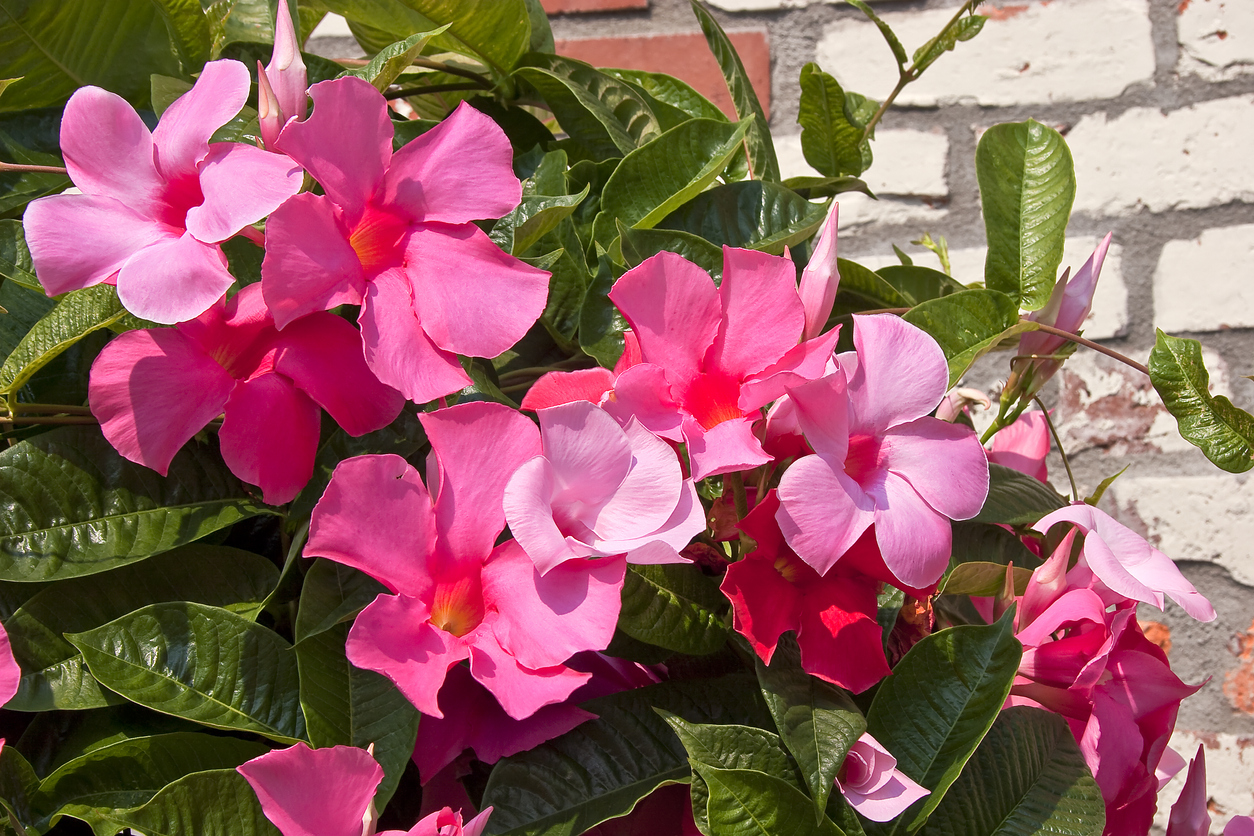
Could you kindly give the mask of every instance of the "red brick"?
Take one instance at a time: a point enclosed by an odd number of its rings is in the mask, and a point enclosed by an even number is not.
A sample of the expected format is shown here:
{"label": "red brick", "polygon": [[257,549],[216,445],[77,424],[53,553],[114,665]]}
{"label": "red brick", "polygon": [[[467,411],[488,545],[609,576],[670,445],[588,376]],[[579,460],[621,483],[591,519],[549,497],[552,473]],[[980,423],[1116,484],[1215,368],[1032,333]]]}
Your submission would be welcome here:
{"label": "red brick", "polygon": [[1168,626],[1159,622],[1153,621],[1139,621],[1139,624],[1145,637],[1150,641],[1161,648],[1165,653],[1170,654],[1172,643],[1170,630]]}
{"label": "red brick", "polygon": [[[735,118],[735,112],[718,64],[711,53],[701,33],[588,38],[557,41],[557,52],[595,65],[666,73],[682,79],[708,98],[730,117]],[[770,113],[770,53],[767,33],[762,29],[729,33],[730,39],[739,53],[749,78],[768,117]]]}
{"label": "red brick", "polygon": [[648,0],[541,0],[542,7],[549,14],[559,14],[576,12],[601,12],[649,8]]}
{"label": "red brick", "polygon": [[1235,652],[1238,658],[1238,666],[1226,672],[1223,690],[1229,701],[1235,709],[1247,714],[1254,714],[1254,622],[1245,633],[1234,635]]}

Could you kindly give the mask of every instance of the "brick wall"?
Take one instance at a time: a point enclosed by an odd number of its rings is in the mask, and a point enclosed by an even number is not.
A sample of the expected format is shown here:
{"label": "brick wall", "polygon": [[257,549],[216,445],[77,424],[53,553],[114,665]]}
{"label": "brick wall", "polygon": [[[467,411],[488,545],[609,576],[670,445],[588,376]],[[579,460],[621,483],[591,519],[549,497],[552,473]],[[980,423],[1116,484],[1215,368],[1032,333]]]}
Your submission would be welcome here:
{"label": "brick wall", "polygon": [[[1064,265],[1079,267],[1102,234],[1116,234],[1086,333],[1143,362],[1153,344],[1155,328],[1202,339],[1217,390],[1248,410],[1254,407],[1254,329],[1254,0],[992,0],[981,11],[992,18],[978,37],[942,59],[902,95],[879,129],[868,181],[881,200],[852,196],[841,201],[841,254],[875,267],[891,262],[894,242],[931,265],[933,256],[907,243],[924,231],[949,239],[955,276],[964,283],[982,278],[984,236],[973,162],[978,133],[992,124],[1031,117],[1063,130],[1074,155],[1079,184]],[[1148,609],[1140,617],[1157,621],[1174,666],[1188,682],[1210,681],[1182,708],[1175,747],[1189,757],[1200,741],[1207,747],[1216,834],[1229,815],[1254,811],[1254,479],[1220,473],[1178,435],[1147,381],[1125,368],[1082,349],[1049,392],[1083,494],[1128,464],[1106,500],[1111,511],[1180,561],[1185,574],[1216,604],[1220,618],[1207,626],[1194,623],[1172,604],[1165,615]],[[785,176],[807,173],[796,127],[798,73],[805,62],[816,61],[849,89],[881,99],[896,82],[890,54],[871,26],[851,7],[815,0],[708,0],[740,49],[763,103],[768,106]],[[706,58],[687,0],[545,0],[561,50],[599,63],[673,72],[718,101],[727,101],[715,64]],[[876,7],[912,50],[937,31],[958,4],[953,0],[878,0]],[[974,370],[970,382],[995,391],[1007,360],[998,357]],[[1169,803],[1178,791],[1179,779],[1161,797]],[[1050,472],[1066,483],[1055,454]]]}

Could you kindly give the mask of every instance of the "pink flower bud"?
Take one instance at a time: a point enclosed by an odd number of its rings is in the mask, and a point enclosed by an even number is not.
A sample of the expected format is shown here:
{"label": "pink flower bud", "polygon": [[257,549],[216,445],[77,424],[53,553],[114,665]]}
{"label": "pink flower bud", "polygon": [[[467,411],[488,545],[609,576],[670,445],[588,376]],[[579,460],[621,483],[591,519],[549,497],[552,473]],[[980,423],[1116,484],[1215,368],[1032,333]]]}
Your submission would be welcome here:
{"label": "pink flower bud", "polygon": [[864,733],[849,751],[836,781],[837,787],[846,800],[858,813],[871,820],[881,822],[890,821],[917,800],[929,794],[928,790],[918,784],[896,768],[897,760],[868,733]]}
{"label": "pink flower bud", "polygon": [[805,313],[804,340],[812,339],[820,334],[832,310],[837,292],[840,278],[837,266],[837,248],[838,204],[834,202],[816,238],[811,257],[800,278],[799,291]]}
{"label": "pink flower bud", "polygon": [[300,50],[300,44],[286,0],[279,0],[274,30],[275,39],[271,62],[258,74],[259,94],[259,120],[261,124],[263,141],[267,147],[272,149],[280,131],[290,119],[303,119],[308,113],[306,68]]}

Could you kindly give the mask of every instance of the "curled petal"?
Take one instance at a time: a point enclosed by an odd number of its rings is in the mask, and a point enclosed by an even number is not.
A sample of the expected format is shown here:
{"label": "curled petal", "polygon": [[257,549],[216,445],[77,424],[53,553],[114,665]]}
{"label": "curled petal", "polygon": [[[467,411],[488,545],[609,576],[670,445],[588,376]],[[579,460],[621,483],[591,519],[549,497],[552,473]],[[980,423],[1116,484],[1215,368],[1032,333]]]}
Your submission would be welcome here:
{"label": "curled petal", "polygon": [[875,503],[842,470],[819,455],[800,458],[784,473],[778,491],[781,506],[775,517],[788,544],[803,560],[821,574],[825,574],[875,520]]}
{"label": "curled petal", "polygon": [[544,707],[565,701],[578,688],[588,681],[591,675],[560,665],[538,669],[531,669],[520,665],[516,659],[493,641],[479,642],[470,650],[471,674],[492,693],[508,715],[517,720],[527,719]]}
{"label": "curled petal", "polygon": [[320,429],[320,410],[312,400],[281,375],[263,374],[250,380],[237,382],[226,405],[224,421],[219,435],[223,459],[235,475],[262,488],[264,500],[273,505],[286,503],[295,497],[312,476]]}
{"label": "curled petal", "polygon": [[[623,482],[633,470],[633,449],[624,430],[605,412],[587,401],[578,401],[542,410],[538,414],[545,457],[551,464],[558,489],[561,493],[557,500],[571,502],[592,511],[620,492],[631,491]],[[665,449],[664,453],[674,459],[673,453],[659,440]],[[677,460],[674,475],[679,475]]]}
{"label": "curled petal", "polygon": [[665,370],[661,367],[650,363],[643,363],[632,366],[617,377],[611,397],[603,404],[603,408],[624,426],[634,417],[647,429],[660,437],[675,441],[682,441],[684,437],[682,429],[683,415],[677,402],[672,398]]}
{"label": "curled petal", "polygon": [[119,299],[127,310],[139,317],[163,324],[172,324],[192,319],[205,311],[224,295],[234,280],[227,268],[226,258],[217,246],[200,242],[189,233],[184,233],[180,238],[168,239],[144,248],[130,257],[122,267],[117,278]]}
{"label": "curled petal", "polygon": [[542,575],[563,562],[583,555],[575,551],[555,522],[552,500],[556,485],[551,465],[543,456],[537,456],[523,463],[510,478],[503,497],[503,507],[511,533]]}
{"label": "curled petal", "polygon": [[990,462],[1009,467],[1031,476],[1043,482],[1047,480],[1046,459],[1050,449],[1050,436],[1044,413],[1034,410],[1022,414],[1018,419],[995,435],[988,456]]}
{"label": "curled petal", "polygon": [[[863,816],[874,821],[884,822],[892,820],[919,799],[929,794],[929,790],[922,787],[896,768],[896,761],[887,750],[868,734],[864,733],[851,750],[848,758],[862,766],[859,777],[863,779],[856,784],[837,780],[837,787],[850,805]],[[853,764],[845,766],[846,773],[853,771]]]}
{"label": "curled petal", "polygon": [[350,746],[311,749],[302,741],[287,749],[273,750],[236,768],[254,790],[268,819],[286,836],[361,836],[364,816],[372,803],[375,791],[383,777],[383,770],[365,750]]}
{"label": "curled petal", "polygon": [[839,368],[833,373],[791,390],[789,396],[797,425],[812,449],[834,461],[843,462],[847,455],[850,436],[848,414],[848,386],[844,372]]}
{"label": "curled petal", "polygon": [[781,634],[799,628],[802,597],[796,586],[786,581],[774,567],[774,557],[757,552],[729,566],[720,588],[732,603],[734,629],[747,638],[760,658],[769,665]]}
{"label": "curled petal", "polygon": [[206,243],[218,243],[236,234],[245,227],[271,214],[286,200],[299,192],[303,182],[303,172],[290,158],[241,143],[222,142],[213,144],[200,166],[200,185],[205,202],[188,210],[186,217],[187,230],[197,239]]}
{"label": "curled petal", "polygon": [[306,92],[307,84],[307,72],[300,50],[300,43],[292,16],[289,11],[287,0],[279,0],[274,27],[274,46],[271,62],[259,76],[264,75],[272,86],[284,123],[291,118],[302,119],[306,116],[308,108]]}

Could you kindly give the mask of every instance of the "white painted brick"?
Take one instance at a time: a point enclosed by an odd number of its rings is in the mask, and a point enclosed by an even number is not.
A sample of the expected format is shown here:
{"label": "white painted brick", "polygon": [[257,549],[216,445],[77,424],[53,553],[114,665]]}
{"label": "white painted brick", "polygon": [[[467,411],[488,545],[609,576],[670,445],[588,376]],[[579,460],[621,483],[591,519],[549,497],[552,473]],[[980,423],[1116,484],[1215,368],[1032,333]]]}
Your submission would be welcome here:
{"label": "white painted brick", "polygon": [[1190,0],[1181,4],[1184,10],[1179,14],[1177,32],[1180,49],[1177,71],[1181,73],[1197,75],[1208,81],[1228,80],[1254,72],[1254,5],[1247,0]]}
{"label": "white painted brick", "polygon": [[330,37],[353,37],[352,33],[344,16],[328,12],[311,34],[309,38]]}
{"label": "white painted brick", "polygon": [[1254,224],[1206,230],[1197,239],[1169,241],[1165,244],[1154,277],[1154,320],[1157,327],[1169,332],[1196,331],[1212,331],[1227,327],[1254,327]]}
{"label": "white painted brick", "polygon": [[[944,55],[898,97],[898,104],[925,106],[958,101],[997,106],[1113,98],[1132,84],[1151,81],[1155,67],[1147,0],[1055,0],[988,10],[992,17],[973,41],[958,44],[955,52]],[[874,98],[886,97],[898,80],[896,65],[873,24],[850,14],[826,28],[815,52],[820,65],[852,90]],[[952,7],[916,12],[887,12],[881,16],[895,30],[909,53],[936,35],[953,14]]]}
{"label": "white painted brick", "polygon": [[[1224,733],[1195,733],[1177,729],[1171,737],[1170,746],[1188,761],[1194,757],[1200,744],[1205,750],[1209,806],[1212,818],[1210,833],[1219,836],[1232,815],[1254,815],[1254,738]],[[1184,784],[1187,773],[1187,767],[1159,791],[1155,826],[1165,829],[1171,805],[1175,803]]]}
{"label": "white painted brick", "polygon": [[1165,114],[1155,108],[1134,108],[1111,120],[1102,112],[1083,117],[1066,136],[1075,161],[1077,183],[1076,212],[1100,215],[1124,214],[1144,207],[1154,212],[1222,205],[1233,201],[1254,202],[1254,155],[1249,152],[1249,137],[1254,136],[1254,96],[1247,95],[1200,103]]}

